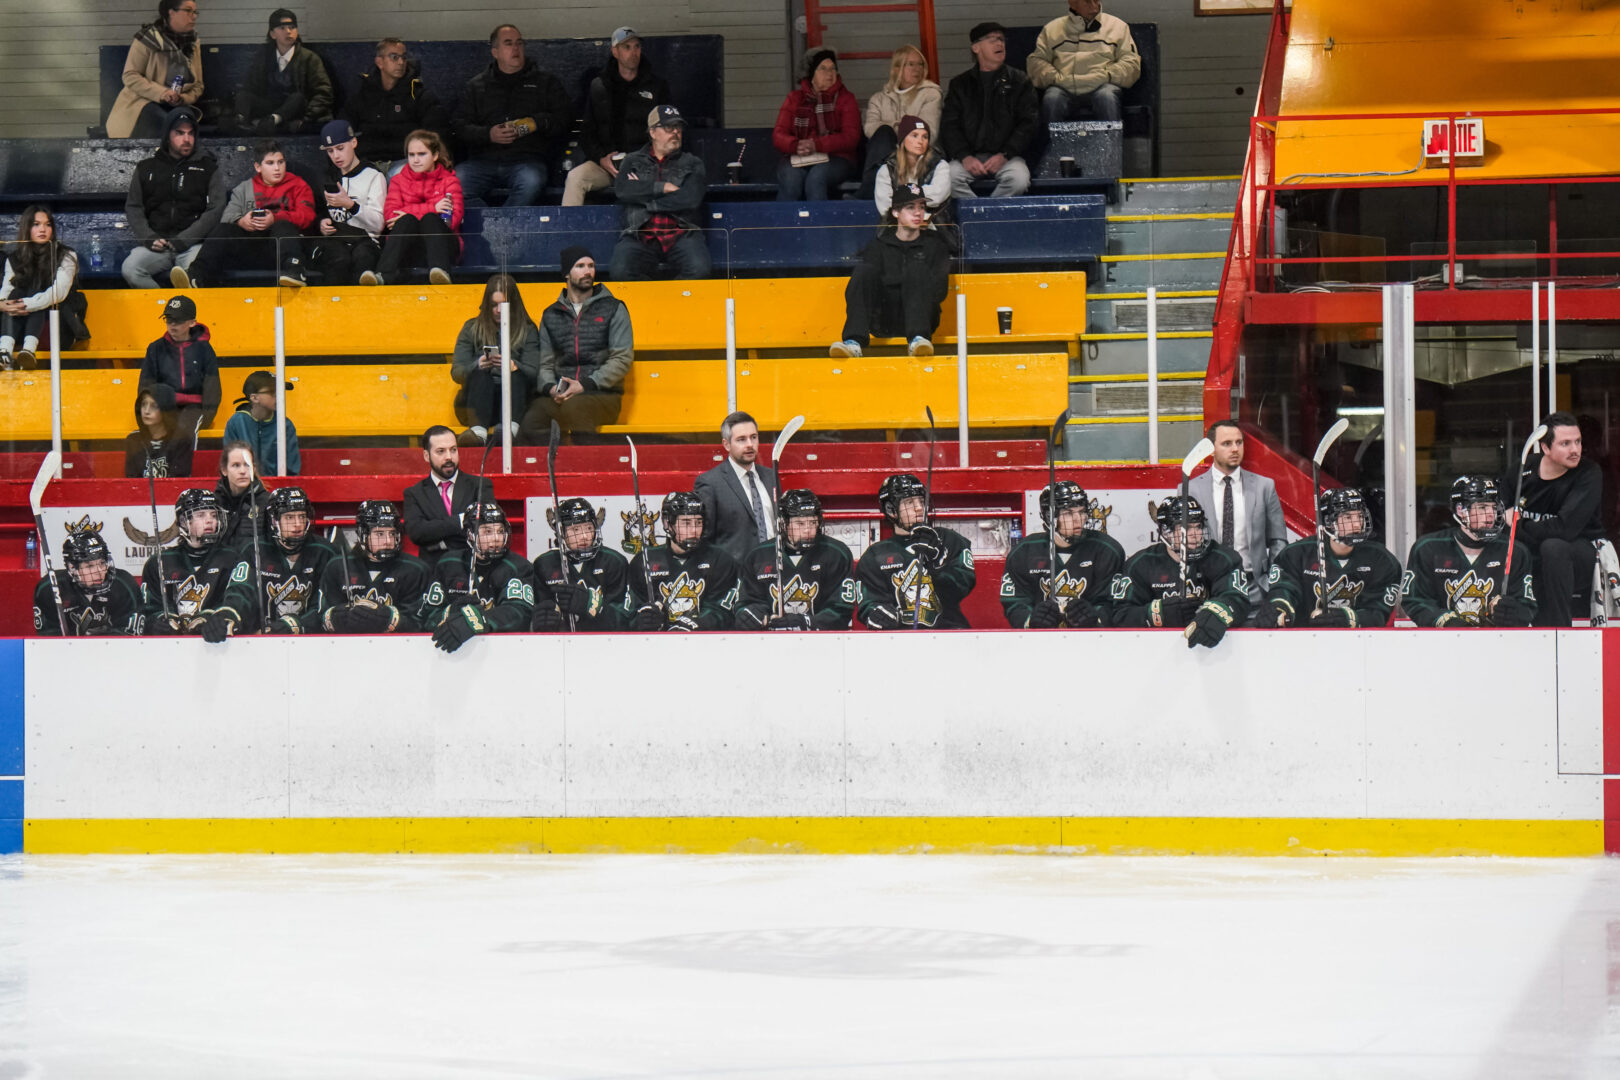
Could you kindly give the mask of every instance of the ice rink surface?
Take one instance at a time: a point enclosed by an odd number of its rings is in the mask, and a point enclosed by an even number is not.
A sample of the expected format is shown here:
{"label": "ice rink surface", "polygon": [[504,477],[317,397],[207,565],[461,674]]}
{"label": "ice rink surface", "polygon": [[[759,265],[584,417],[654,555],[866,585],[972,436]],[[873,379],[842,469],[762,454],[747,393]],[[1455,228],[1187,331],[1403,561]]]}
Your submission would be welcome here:
{"label": "ice rink surface", "polygon": [[1118,1078],[1129,1079],[1620,1078],[1620,861],[1001,857],[619,856],[0,857],[0,1078],[575,1078],[648,1077]]}

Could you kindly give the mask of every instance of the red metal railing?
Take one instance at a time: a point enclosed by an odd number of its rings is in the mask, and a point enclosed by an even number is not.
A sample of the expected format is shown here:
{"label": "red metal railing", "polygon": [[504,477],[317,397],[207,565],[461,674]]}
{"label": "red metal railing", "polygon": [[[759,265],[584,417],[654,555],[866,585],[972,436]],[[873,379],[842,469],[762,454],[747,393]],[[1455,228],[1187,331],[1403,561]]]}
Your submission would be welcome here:
{"label": "red metal railing", "polygon": [[[823,16],[836,15],[917,12],[919,24],[919,46],[928,64],[930,77],[938,80],[940,76],[933,0],[914,0],[910,2],[882,3],[831,4],[818,0],[805,0],[805,9],[808,46],[812,49],[821,47],[827,28],[821,21]],[[892,53],[888,51],[846,51],[840,53],[840,59],[888,59]]]}

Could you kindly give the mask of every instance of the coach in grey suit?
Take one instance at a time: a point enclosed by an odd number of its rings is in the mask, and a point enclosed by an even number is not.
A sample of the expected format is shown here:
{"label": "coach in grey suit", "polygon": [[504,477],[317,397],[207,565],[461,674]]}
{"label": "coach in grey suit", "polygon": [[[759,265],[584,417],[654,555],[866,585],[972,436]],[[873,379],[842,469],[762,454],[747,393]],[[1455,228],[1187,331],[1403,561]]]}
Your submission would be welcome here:
{"label": "coach in grey suit", "polygon": [[[1210,426],[1208,436],[1214,445],[1213,468],[1190,481],[1189,492],[1204,510],[1211,537],[1237,550],[1252,578],[1250,597],[1255,600],[1266,586],[1266,577],[1273,559],[1289,541],[1281,507],[1273,481],[1243,469],[1244,437],[1236,422],[1221,419]],[[1231,504],[1235,512],[1229,529],[1226,520],[1226,507]],[[1231,491],[1230,500],[1227,495],[1229,478]]]}
{"label": "coach in grey suit", "polygon": [[721,424],[721,439],[728,458],[697,478],[694,489],[705,507],[705,525],[708,537],[739,561],[758,544],[774,538],[776,517],[773,501],[774,470],[758,465],[759,435],[757,423],[746,412],[733,412]]}

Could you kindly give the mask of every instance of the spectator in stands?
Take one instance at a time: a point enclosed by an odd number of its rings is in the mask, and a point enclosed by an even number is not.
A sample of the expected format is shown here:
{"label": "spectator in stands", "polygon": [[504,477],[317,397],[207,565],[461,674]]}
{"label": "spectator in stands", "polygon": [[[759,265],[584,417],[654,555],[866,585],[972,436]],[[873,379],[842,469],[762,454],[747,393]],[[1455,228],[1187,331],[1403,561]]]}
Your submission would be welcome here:
{"label": "spectator in stands", "polygon": [[[1596,558],[1595,541],[1603,537],[1602,478],[1598,464],[1583,456],[1582,434],[1576,416],[1560,410],[1546,417],[1547,433],[1540,442],[1541,454],[1524,466],[1522,496],[1518,508],[1517,539],[1532,557],[1532,583],[1537,605],[1533,626],[1571,627],[1574,597],[1590,587]],[[1510,470],[1499,488],[1504,492],[1518,490],[1519,476]]]}
{"label": "spectator in stands", "polygon": [[1027,62],[1027,71],[1035,89],[1042,92],[1040,103],[1040,128],[1043,133],[1049,124],[1087,115],[1099,121],[1120,121],[1122,92],[1137,83],[1142,64],[1127,22],[1102,11],[1102,0],[1068,0],[1069,13],[1045,25]]}
{"label": "spectator in stands", "polygon": [[1209,508],[1214,539],[1238,553],[1249,576],[1248,590],[1251,605],[1259,605],[1262,587],[1258,582],[1262,579],[1269,585],[1270,564],[1289,541],[1283,514],[1273,481],[1242,468],[1245,446],[1243,433],[1235,421],[1227,419],[1211,423],[1206,433],[1214,446],[1211,470],[1191,480],[1188,491],[1202,507]]}
{"label": "spectator in stands", "polygon": [[951,221],[952,178],[949,164],[932,145],[932,131],[925,120],[917,116],[905,116],[898,122],[897,128],[904,133],[899,144],[879,169],[876,180],[874,201],[884,223],[893,224],[892,202],[895,191],[908,185],[918,186],[924,193],[930,221],[937,226]]}
{"label": "spectator in stands", "polygon": [[189,477],[192,473],[196,435],[194,428],[186,429],[181,425],[173,389],[161,383],[152,383],[139,390],[135,404],[136,430],[125,437],[125,477],[144,478],[150,474],[153,478]]}
{"label": "spectator in stands", "polygon": [[[223,435],[225,443],[244,443],[250,446],[257,460],[274,464],[278,459],[275,421],[276,407],[275,377],[270,371],[258,370],[250,373],[243,382],[243,396],[235,402],[235,411],[226,423]],[[277,475],[296,476],[302,471],[296,431],[291,419],[284,416],[286,452],[286,471]],[[284,389],[291,393],[295,384],[287,382]]]}
{"label": "spectator in stands", "polygon": [[207,327],[196,320],[197,309],[190,296],[176,295],[165,304],[162,315],[167,327],[165,334],[147,347],[138,383],[138,391],[160,383],[172,389],[179,414],[178,427],[193,438],[202,427],[211,425],[221,399],[218,364]]}
{"label": "spectator in stands", "polygon": [[615,29],[611,39],[611,56],[601,73],[591,81],[587,97],[585,118],[581,133],[582,159],[567,174],[562,206],[581,206],[590,192],[612,187],[622,162],[630,150],[646,145],[642,111],[670,102],[668,83],[653,73],[650,62],[643,58],[639,34],[631,27]]}
{"label": "spectator in stands", "polygon": [[361,273],[376,270],[382,252],[378,241],[382,232],[388,184],[382,172],[360,160],[357,155],[357,137],[348,120],[333,120],[322,128],[321,144],[329,163],[325,173],[317,222],[319,238],[311,242],[311,262],[322,271],[325,284],[343,286],[356,284]]}
{"label": "spectator in stands", "polygon": [[539,368],[534,374],[536,396],[523,417],[522,430],[527,443],[545,444],[553,419],[570,436],[591,432],[618,419],[623,399],[623,385],[634,356],[632,325],[626,306],[595,280],[596,263],[589,249],[571,245],[561,253],[560,265],[566,281],[559,298],[542,313],[540,328]]}
{"label": "spectator in stands", "polygon": [[1024,72],[1006,66],[1006,29],[997,22],[983,22],[969,32],[976,66],[950,80],[941,118],[941,141],[944,154],[950,159],[955,195],[963,199],[976,196],[970,185],[976,180],[995,178],[994,198],[1021,195],[1030,187],[1030,171],[1023,158],[1036,131],[1038,106],[1034,89]]}
{"label": "spectator in stands", "polygon": [[425,431],[419,442],[430,471],[428,476],[405,491],[403,496],[405,533],[417,547],[421,558],[431,565],[449,549],[466,550],[467,544],[461,522],[463,512],[479,498],[480,477],[460,473],[458,441],[454,432],[446,426],[436,425]]}
{"label": "spectator in stands", "polygon": [[139,28],[128,51],[122,77],[123,85],[107,117],[106,127],[109,138],[154,138],[166,131],[170,111],[182,105],[195,106],[204,92],[199,40],[195,31],[198,14],[197,0],[159,0],[157,19]]}
{"label": "spectator in stands", "polygon": [[864,130],[867,140],[861,195],[864,199],[873,197],[878,170],[893,154],[902,138],[897,126],[907,117],[920,117],[931,131],[939,131],[943,93],[941,87],[929,78],[927,61],[918,46],[906,44],[892,53],[889,77],[883,88],[869,99],[864,120]]}
{"label": "spectator in stands", "polygon": [[303,232],[313,224],[315,213],[314,197],[307,182],[289,170],[285,154],[276,140],[260,140],[254,147],[253,176],[233,188],[219,224],[212,231],[189,270],[177,265],[171,271],[171,284],[181,289],[221,285],[226,266],[241,269],[268,265],[277,269],[279,284],[294,288],[305,284],[303,261]]}
{"label": "spectator in stands", "polygon": [[188,268],[201,250],[202,241],[219,222],[226,203],[225,181],[213,156],[196,150],[197,114],[187,106],[172,111],[162,141],[152,157],[137,164],[126,203],[126,217],[136,245],[122,263],[122,276],[127,284],[136,288],[158,288],[157,273],[168,277],[172,267]]}
{"label": "spectator in stands", "polygon": [[[510,274],[495,274],[486,284],[478,315],[464,323],[454,345],[451,370],[453,380],[464,387],[460,396],[474,421],[459,441],[462,445],[484,446],[492,431],[499,433],[502,414],[501,391],[501,367],[505,364],[509,378],[513,439],[517,437],[518,422],[523,416],[534,387],[534,374],[540,367],[540,332],[529,317],[515,280]],[[499,306],[509,302],[509,337],[512,357],[504,357],[501,350],[501,326]]]}
{"label": "spectator in stands", "polygon": [[377,42],[374,61],[375,70],[360,75],[358,90],[344,102],[340,115],[358,130],[360,160],[371,163],[390,178],[405,166],[404,158],[394,158],[412,131],[422,129],[447,134],[450,128],[447,110],[416,74],[416,66],[402,39],[389,37]]}
{"label": "spectator in stands", "polygon": [[401,282],[403,273],[426,264],[430,284],[443,285],[451,283],[448,268],[459,261],[460,247],[459,230],[463,220],[464,207],[462,187],[440,135],[421,129],[412,133],[405,143],[407,167],[390,181],[384,211],[384,227],[388,233],[376,271],[362,272],[359,283],[370,285]]}
{"label": "spectator in stands", "polygon": [[507,189],[506,206],[536,205],[548,176],[547,159],[557,139],[567,133],[572,122],[571,103],[561,82],[524,55],[525,40],[516,26],[502,23],[490,35],[492,63],[467,83],[455,116],[455,126],[469,157],[456,170],[468,197],[486,201],[495,188]]}
{"label": "spectator in stands", "polygon": [[316,129],[330,119],[334,97],[331,82],[321,58],[301,43],[296,14],[281,7],[269,16],[267,40],[248,75],[246,83],[235,90],[235,126],[238,131],[266,135]]}
{"label": "spectator in stands", "polygon": [[750,414],[738,411],[728,415],[721,424],[720,435],[728,458],[696,478],[694,489],[704,509],[704,524],[712,541],[735,559],[743,558],[756,546],[775,537],[777,524],[773,501],[775,471],[758,463],[760,436],[758,424]]}
{"label": "spectator in stands", "polygon": [[824,200],[840,198],[839,186],[856,174],[856,150],[862,132],[856,97],[841,83],[835,51],[821,48],[810,53],[805,62],[806,74],[797,88],[788,94],[780,108],[773,133],[773,144],[784,157],[777,171],[778,201]]}
{"label": "spectator in stands", "polygon": [[0,371],[16,366],[28,371],[36,366],[35,352],[49,325],[49,310],[57,306],[63,346],[90,336],[84,322],[87,302],[76,286],[78,260],[75,251],[57,240],[55,217],[47,206],[33,205],[26,208],[19,219],[15,243],[9,249],[0,283]]}
{"label": "spectator in stands", "polygon": [[627,155],[613,188],[624,209],[624,228],[612,256],[610,274],[614,281],[643,280],[666,274],[678,279],[702,279],[710,273],[711,259],[697,213],[706,195],[706,172],[700,156],[682,151],[685,122],[677,107],[662,104],[648,113],[648,144]]}
{"label": "spectator in stands", "polygon": [[843,340],[833,344],[829,350],[833,357],[861,357],[872,335],[906,337],[910,356],[933,356],[932,338],[940,319],[940,307],[947,294],[952,253],[950,241],[940,232],[927,226],[926,195],[915,184],[902,187],[893,202],[894,226],[881,228],[877,237],[866,246],[846,288],[846,317]]}
{"label": "spectator in stands", "polygon": [[258,516],[258,528],[260,539],[269,535],[268,522],[264,514],[269,502],[270,493],[263,484],[260,460],[247,442],[227,442],[223,445],[219,459],[219,478],[214,491],[227,516],[220,532],[222,545],[242,545],[246,554],[251,555],[250,545],[254,534],[254,515]]}

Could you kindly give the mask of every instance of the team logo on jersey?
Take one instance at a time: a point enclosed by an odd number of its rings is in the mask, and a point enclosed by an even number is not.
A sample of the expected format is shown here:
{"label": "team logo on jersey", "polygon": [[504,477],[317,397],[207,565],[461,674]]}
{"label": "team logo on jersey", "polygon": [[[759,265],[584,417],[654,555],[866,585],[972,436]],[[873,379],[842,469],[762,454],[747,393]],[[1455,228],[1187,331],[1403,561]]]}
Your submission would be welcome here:
{"label": "team logo on jersey", "polygon": [[1471,568],[1460,578],[1444,582],[1449,607],[1467,623],[1476,626],[1489,608],[1495,585],[1494,579],[1478,577]]}
{"label": "team logo on jersey", "polygon": [[913,560],[891,578],[902,620],[909,625],[913,621],[920,626],[932,627],[938,619],[940,608],[934,583],[919,560]]}
{"label": "team logo on jersey", "polygon": [[297,616],[304,612],[312,589],[296,575],[279,585],[273,582],[267,582],[266,587],[272,619],[284,616]]}
{"label": "team logo on jersey", "polygon": [[683,570],[674,580],[658,585],[669,621],[673,621],[682,616],[697,617],[701,610],[701,598],[707,583],[700,579],[694,580]]}
{"label": "team logo on jersey", "polygon": [[622,551],[632,558],[643,550],[642,537],[644,531],[649,543],[655,547],[667,541],[657,534],[657,526],[660,522],[660,516],[653,510],[643,508],[639,511],[619,511],[623,528],[623,539],[620,546]]}
{"label": "team logo on jersey", "polygon": [[1085,577],[1074,578],[1069,576],[1068,571],[1064,569],[1059,571],[1055,578],[1041,581],[1043,595],[1057,600],[1061,606],[1067,600],[1082,597],[1089,582]]}
{"label": "team logo on jersey", "polygon": [[796,574],[792,579],[784,584],[781,591],[786,596],[783,600],[774,582],[769,589],[774,606],[779,605],[783,614],[794,615],[813,615],[815,610],[815,600],[819,592],[819,582],[806,583]]}
{"label": "team logo on jersey", "polygon": [[195,575],[189,575],[174,586],[175,612],[179,617],[185,618],[199,615],[210,591],[207,585],[198,581]]}
{"label": "team logo on jersey", "polygon": [[1320,604],[1323,609],[1336,606],[1353,608],[1365,587],[1365,582],[1349,580],[1347,575],[1341,574],[1339,578],[1324,588],[1320,580],[1313,583],[1313,590]]}

